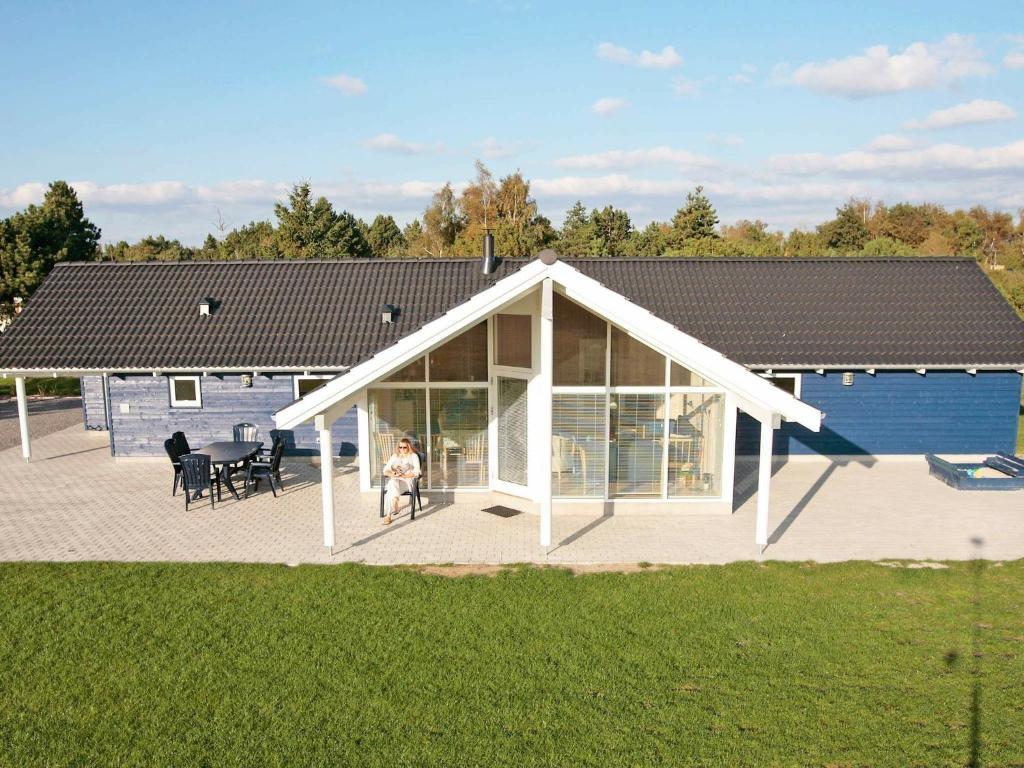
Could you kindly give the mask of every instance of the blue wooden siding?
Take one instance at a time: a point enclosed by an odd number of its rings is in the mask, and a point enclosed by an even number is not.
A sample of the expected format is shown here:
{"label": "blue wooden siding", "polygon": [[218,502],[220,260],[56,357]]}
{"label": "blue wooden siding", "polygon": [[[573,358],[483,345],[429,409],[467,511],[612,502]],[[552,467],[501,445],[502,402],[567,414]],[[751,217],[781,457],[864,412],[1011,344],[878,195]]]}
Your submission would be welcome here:
{"label": "blue wooden siding", "polygon": [[[285,374],[254,377],[252,387],[243,387],[240,375],[211,376],[201,377],[202,408],[170,408],[168,377],[139,376],[109,377],[110,407],[114,456],[164,456],[163,442],[175,431],[184,431],[191,445],[198,446],[214,441],[232,439],[232,425],[241,422],[252,422],[260,427],[262,439],[269,445],[269,431],[275,428],[273,413],[294,400],[293,377]],[[332,431],[332,449],[335,455],[350,455],[356,453],[357,439],[356,415],[354,409],[336,421]],[[320,452],[313,425],[302,425],[294,430],[288,441],[288,452],[294,454],[311,454]],[[128,413],[121,413],[121,403],[128,404]]]}
{"label": "blue wooden siding", "polygon": [[[819,434],[787,422],[775,434],[775,454],[876,455],[942,453],[951,454],[976,454],[1003,451],[1012,453],[1015,449],[1022,376],[1014,372],[979,372],[975,377],[965,372],[929,371],[925,376],[912,372],[878,372],[873,376],[858,370],[852,386],[842,386],[842,373],[830,372],[823,376],[810,371],[802,375],[801,399],[827,414]],[[737,425],[737,454],[753,455],[758,453],[758,423],[742,413]]]}
{"label": "blue wooden siding", "polygon": [[108,429],[107,416],[104,400],[103,380],[101,376],[86,376],[81,378],[81,387],[84,425],[86,430],[95,430],[104,431]]}

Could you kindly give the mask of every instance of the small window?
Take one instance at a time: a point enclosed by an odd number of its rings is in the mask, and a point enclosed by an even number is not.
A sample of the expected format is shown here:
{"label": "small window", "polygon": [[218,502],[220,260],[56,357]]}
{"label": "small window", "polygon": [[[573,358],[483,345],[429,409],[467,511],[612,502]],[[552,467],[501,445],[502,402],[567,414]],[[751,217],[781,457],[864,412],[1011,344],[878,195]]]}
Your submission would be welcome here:
{"label": "small window", "polygon": [[333,377],[330,375],[300,375],[294,377],[294,394],[296,399],[303,397],[321,387]]}
{"label": "small window", "polygon": [[170,399],[171,407],[180,408],[202,408],[200,376],[173,376],[169,377]]}
{"label": "small window", "polygon": [[798,373],[776,373],[767,378],[776,387],[783,390],[797,398],[800,398],[801,390],[801,375]]}
{"label": "small window", "polygon": [[705,387],[714,385],[690,370],[681,366],[673,361],[671,364],[670,385],[673,387]]}
{"label": "small window", "polygon": [[528,369],[532,368],[532,319],[530,315],[498,314],[495,318],[495,364],[503,366]]}

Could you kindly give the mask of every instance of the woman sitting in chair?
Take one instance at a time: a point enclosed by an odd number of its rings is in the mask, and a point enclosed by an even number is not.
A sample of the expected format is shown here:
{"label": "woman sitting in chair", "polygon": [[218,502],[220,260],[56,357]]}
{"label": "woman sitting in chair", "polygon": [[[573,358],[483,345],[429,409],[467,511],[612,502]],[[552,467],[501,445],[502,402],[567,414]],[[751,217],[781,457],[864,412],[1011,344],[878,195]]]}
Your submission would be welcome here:
{"label": "woman sitting in chair", "polygon": [[408,438],[403,438],[398,441],[395,452],[390,458],[383,469],[383,474],[389,478],[386,485],[385,498],[385,504],[388,511],[384,521],[385,526],[391,524],[393,515],[397,515],[400,497],[404,494],[413,492],[413,480],[421,475],[420,459],[411,442]]}

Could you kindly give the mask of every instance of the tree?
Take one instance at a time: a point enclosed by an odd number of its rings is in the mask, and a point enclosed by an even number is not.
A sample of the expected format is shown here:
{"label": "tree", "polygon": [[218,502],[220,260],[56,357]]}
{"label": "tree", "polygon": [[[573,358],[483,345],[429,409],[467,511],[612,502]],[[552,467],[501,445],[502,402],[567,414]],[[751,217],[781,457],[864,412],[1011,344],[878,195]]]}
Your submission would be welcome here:
{"label": "tree", "polygon": [[406,247],[406,241],[392,216],[380,214],[376,216],[369,228],[367,235],[367,241],[374,257],[382,258],[393,254],[397,251],[402,250]]}
{"label": "tree", "polygon": [[851,199],[848,203],[837,209],[835,219],[819,226],[818,231],[826,248],[838,255],[852,255],[860,252],[870,237],[869,231],[865,220],[863,202]]}
{"label": "tree", "polygon": [[664,255],[669,251],[673,230],[670,224],[659,222],[651,222],[642,230],[633,232],[625,246],[623,255],[633,257],[656,257]]}
{"label": "tree", "polygon": [[789,257],[811,257],[824,255],[825,247],[821,235],[816,232],[809,232],[801,230],[793,230],[785,240],[783,255]]}
{"label": "tree", "polygon": [[556,242],[556,247],[560,254],[567,256],[586,256],[595,255],[597,241],[595,228],[586,208],[581,201],[577,201],[567,212]]}
{"label": "tree", "polygon": [[722,227],[722,236],[725,247],[724,255],[769,257],[783,255],[783,237],[780,232],[774,233],[769,233],[767,223],[760,220],[749,220],[743,219],[732,225],[726,225]]}
{"label": "tree", "polygon": [[352,214],[343,210],[336,218],[330,233],[332,247],[327,254],[327,258],[369,258],[373,255],[364,233],[365,224],[359,220]]}
{"label": "tree", "polygon": [[863,248],[862,254],[866,256],[880,256],[884,257],[895,256],[914,256],[918,253],[912,246],[889,237],[882,236],[874,238],[868,241]]}
{"label": "tree", "polygon": [[275,203],[275,213],[278,219],[277,238],[282,254],[287,258],[301,259],[320,258],[325,259],[370,257],[371,251],[357,219],[351,214],[344,211],[337,215],[328,200],[321,196],[314,201],[309,182],[293,185],[287,204]]}
{"label": "tree", "polygon": [[594,229],[599,246],[599,255],[618,257],[624,255],[628,241],[633,231],[632,224],[628,215],[625,211],[617,209],[610,205],[599,211],[593,210],[590,217],[591,223]]}
{"label": "tree", "polygon": [[717,212],[707,196],[703,192],[703,186],[697,186],[693,192],[687,194],[685,205],[677,211],[672,221],[673,230],[672,237],[672,244],[679,249],[692,241],[697,241],[697,247],[704,241],[715,240],[719,238],[717,230],[719,220]]}
{"label": "tree", "polygon": [[29,297],[57,262],[95,260],[99,255],[100,229],[85,217],[83,207],[74,190],[65,181],[55,181],[49,185],[41,205],[33,205],[0,222],[0,317],[11,315],[14,296]]}
{"label": "tree", "polygon": [[162,235],[144,237],[132,245],[122,240],[115,244],[109,245],[104,249],[104,259],[112,261],[184,261],[191,260],[196,253],[176,239],[169,239]]}
{"label": "tree", "polygon": [[228,233],[222,241],[220,248],[223,258],[245,260],[273,259],[279,257],[277,234],[269,220],[249,223]]}
{"label": "tree", "polygon": [[426,254],[437,258],[449,255],[459,234],[465,226],[465,222],[456,202],[454,191],[449,181],[435,193],[423,216],[424,243],[423,247]]}
{"label": "tree", "polygon": [[406,243],[406,247],[407,253],[411,256],[422,256],[429,255],[428,248],[428,241],[426,233],[422,225],[418,219],[413,219],[403,230],[403,237]]}

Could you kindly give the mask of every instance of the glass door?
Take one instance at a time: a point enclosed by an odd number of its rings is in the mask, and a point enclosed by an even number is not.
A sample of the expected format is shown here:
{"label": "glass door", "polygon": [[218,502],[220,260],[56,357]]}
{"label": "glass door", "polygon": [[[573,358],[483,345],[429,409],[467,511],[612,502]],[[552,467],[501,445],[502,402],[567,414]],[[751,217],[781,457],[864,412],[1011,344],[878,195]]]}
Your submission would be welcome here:
{"label": "glass door", "polygon": [[508,376],[497,376],[495,380],[496,426],[496,444],[495,449],[497,460],[496,487],[505,486],[505,490],[521,493],[525,492],[528,481],[528,418],[527,379]]}

